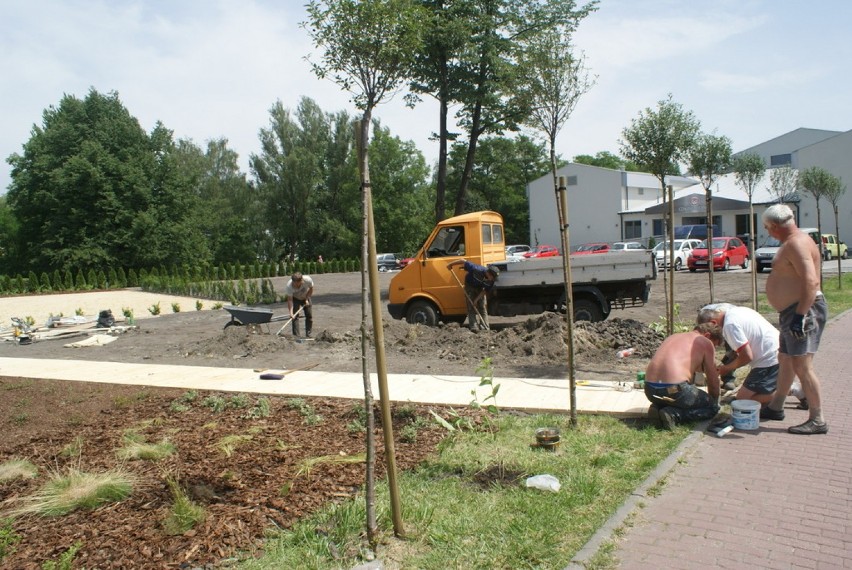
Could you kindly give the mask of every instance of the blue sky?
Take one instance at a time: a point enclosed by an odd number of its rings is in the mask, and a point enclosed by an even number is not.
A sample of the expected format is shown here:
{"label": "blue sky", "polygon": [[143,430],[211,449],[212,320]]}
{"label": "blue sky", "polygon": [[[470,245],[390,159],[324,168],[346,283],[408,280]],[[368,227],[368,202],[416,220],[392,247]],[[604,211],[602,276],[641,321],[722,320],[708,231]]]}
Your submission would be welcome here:
{"label": "blue sky", "polygon": [[[314,78],[304,58],[313,50],[309,38],[298,24],[306,18],[302,0],[248,0],[240,1],[0,0],[0,194],[11,181],[7,156],[20,151],[47,107],[58,104],[64,93],[84,98],[91,87],[103,93],[117,91],[122,102],[148,132],[159,119],[176,134],[203,146],[208,139],[224,137],[239,154],[241,167],[248,173],[248,156],[259,151],[257,132],[268,124],[268,110],[278,100],[293,109],[303,95],[314,98],[325,111],[354,110],[348,95],[331,82]],[[617,154],[622,131],[643,110],[670,94],[701,121],[703,131],[731,137],[735,152],[800,127],[845,131],[852,128],[852,44],[848,37],[852,2],[841,0],[719,0],[707,2],[664,0],[601,0],[599,10],[583,21],[575,39],[598,83],[583,98],[559,137],[557,150],[564,158],[606,150]],[[437,145],[428,138],[437,127],[437,108],[430,100],[412,110],[404,107],[401,94],[376,110],[376,116],[399,137],[413,141],[431,162],[437,156]]]}

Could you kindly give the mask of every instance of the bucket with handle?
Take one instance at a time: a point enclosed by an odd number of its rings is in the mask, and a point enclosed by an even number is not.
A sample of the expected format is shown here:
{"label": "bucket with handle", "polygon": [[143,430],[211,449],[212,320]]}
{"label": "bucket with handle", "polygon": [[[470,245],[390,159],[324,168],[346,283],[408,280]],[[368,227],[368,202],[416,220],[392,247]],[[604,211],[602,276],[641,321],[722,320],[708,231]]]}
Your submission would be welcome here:
{"label": "bucket with handle", "polygon": [[759,428],[759,413],[761,404],[754,400],[735,400],[731,402],[733,426],[738,430],[755,430]]}

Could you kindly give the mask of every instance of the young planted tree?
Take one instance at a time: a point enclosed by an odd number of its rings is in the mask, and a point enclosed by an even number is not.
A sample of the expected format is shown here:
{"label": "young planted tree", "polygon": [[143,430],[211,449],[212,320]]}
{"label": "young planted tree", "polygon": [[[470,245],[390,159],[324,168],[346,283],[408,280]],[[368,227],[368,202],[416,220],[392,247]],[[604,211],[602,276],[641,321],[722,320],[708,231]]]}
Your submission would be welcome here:
{"label": "young planted tree", "polygon": [[747,153],[734,157],[732,165],[737,183],[748,196],[749,204],[749,216],[750,258],[752,262],[752,308],[756,311],[758,307],[757,302],[757,280],[756,275],[757,265],[755,261],[755,235],[753,197],[757,186],[765,174],[765,165],[763,160],[758,154]]}
{"label": "young planted tree", "polygon": [[[817,212],[817,227],[820,238],[820,244],[819,242],[821,256],[825,259],[825,245],[822,239],[821,212],[820,203],[820,199],[824,197],[828,189],[834,184],[835,177],[825,169],[815,166],[804,170],[798,178],[798,185],[801,190],[815,199]],[[820,282],[823,283],[822,265],[820,263]]]}
{"label": "young planted tree", "polygon": [[[835,221],[835,227],[838,241],[840,236],[839,215],[839,200],[845,194],[846,188],[839,177],[831,175],[829,183],[824,190],[824,196],[832,205]],[[841,260],[843,256],[837,254],[838,282],[838,288],[842,290],[842,265]]]}
{"label": "young planted tree", "polygon": [[[681,105],[674,102],[670,93],[667,99],[659,101],[656,109],[646,108],[622,133],[624,140],[620,141],[621,153],[626,159],[640,165],[659,180],[663,196],[666,196],[666,176],[679,174],[678,163],[685,161],[699,134],[700,124],[691,111],[685,111]],[[667,334],[673,334],[674,318],[674,262],[668,266],[669,296],[667,300]],[[670,260],[674,260],[674,234],[673,191],[668,185],[668,196],[666,200],[669,206],[667,229],[670,251]]]}
{"label": "young planted tree", "polygon": [[570,392],[570,411],[571,423],[576,426],[576,394],[574,372],[572,283],[570,261],[570,242],[568,218],[567,188],[557,182],[557,168],[556,137],[570,117],[582,95],[588,92],[595,82],[589,79],[584,56],[575,52],[571,42],[571,28],[556,27],[533,36],[527,43],[520,67],[530,110],[526,123],[544,135],[548,145],[551,171],[560,228],[566,308],[566,329],[565,338],[568,349],[568,361]]}
{"label": "young planted tree", "polygon": [[[379,381],[384,437],[394,530],[398,536],[403,534],[397,486],[392,424],[388,395],[380,296],[379,291],[368,150],[373,109],[384,99],[394,94],[403,82],[411,78],[414,54],[420,50],[422,43],[421,23],[425,18],[421,8],[412,0],[314,0],[307,5],[308,21],[304,24],[314,43],[322,52],[320,60],[311,64],[317,77],[329,78],[352,94],[356,107],[363,112],[358,133],[358,148],[364,218],[364,235],[362,251],[362,350],[365,405],[369,419],[373,404],[369,372],[366,365],[367,342],[366,311],[367,303],[366,286],[368,269],[378,377]],[[367,524],[368,537],[374,548],[377,541],[377,526],[375,512],[375,495],[373,479],[375,456],[372,425],[368,421]]]}
{"label": "young planted tree", "polygon": [[792,199],[798,187],[798,171],[788,166],[784,166],[773,169],[770,174],[770,193],[776,198],[779,203],[783,203]]}
{"label": "young planted tree", "polygon": [[722,173],[727,172],[730,166],[732,152],[730,139],[728,137],[705,134],[699,136],[689,153],[689,168],[693,176],[698,176],[705,191],[705,202],[707,225],[707,239],[709,258],[708,272],[710,295],[710,303],[714,303],[714,270],[712,241],[713,237],[712,185]]}

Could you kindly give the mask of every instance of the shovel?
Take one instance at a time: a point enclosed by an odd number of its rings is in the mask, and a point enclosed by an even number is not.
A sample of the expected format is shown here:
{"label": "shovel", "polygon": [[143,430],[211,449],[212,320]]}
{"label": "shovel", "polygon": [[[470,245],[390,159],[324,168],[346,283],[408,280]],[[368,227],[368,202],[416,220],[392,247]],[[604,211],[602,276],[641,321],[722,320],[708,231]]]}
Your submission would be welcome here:
{"label": "shovel", "polygon": [[305,305],[302,305],[296,313],[286,321],[276,334],[276,336],[280,336],[280,335],[289,324],[296,318],[297,318],[304,308]]}

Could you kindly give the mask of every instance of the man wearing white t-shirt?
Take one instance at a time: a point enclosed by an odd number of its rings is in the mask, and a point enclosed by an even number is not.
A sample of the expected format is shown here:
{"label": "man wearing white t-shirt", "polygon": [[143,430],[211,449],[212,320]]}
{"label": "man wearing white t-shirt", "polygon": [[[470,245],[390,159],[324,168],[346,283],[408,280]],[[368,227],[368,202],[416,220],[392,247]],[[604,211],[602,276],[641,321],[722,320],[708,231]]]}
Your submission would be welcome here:
{"label": "man wearing white t-shirt", "polygon": [[761,315],[752,309],[725,303],[706,306],[700,310],[697,319],[698,323],[714,323],[722,327],[722,334],[726,342],[736,353],[736,359],[718,366],[718,375],[723,376],[743,366],[750,365],[750,371],[737,393],[737,400],[750,399],[765,404],[770,402],[776,389],[779,369],[778,353],[779,347],[779,331]]}

